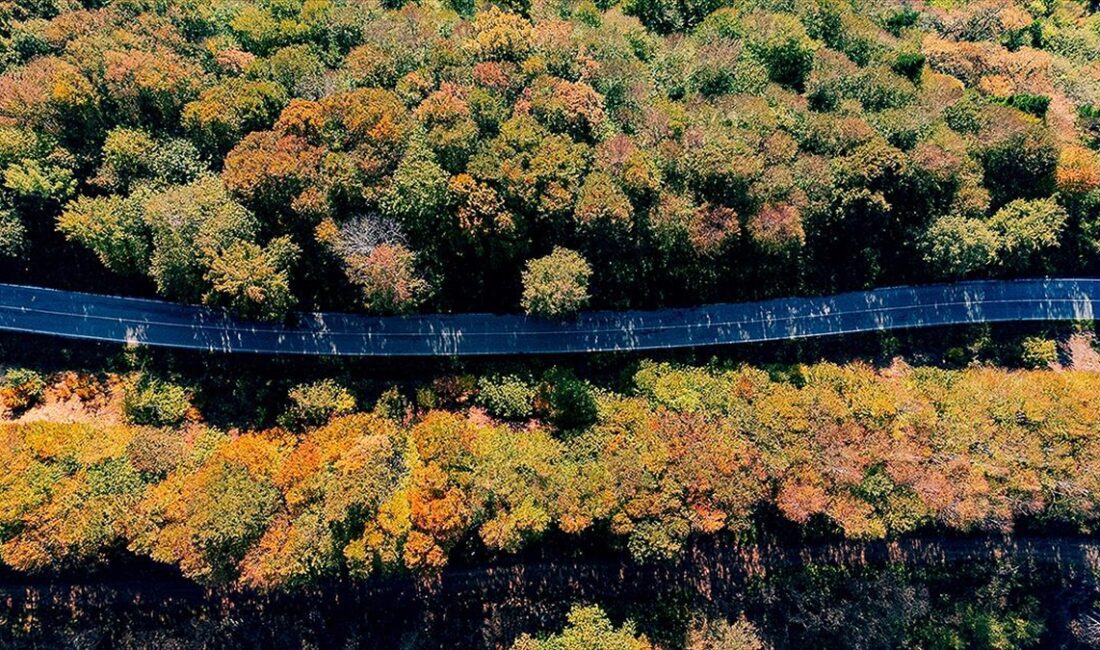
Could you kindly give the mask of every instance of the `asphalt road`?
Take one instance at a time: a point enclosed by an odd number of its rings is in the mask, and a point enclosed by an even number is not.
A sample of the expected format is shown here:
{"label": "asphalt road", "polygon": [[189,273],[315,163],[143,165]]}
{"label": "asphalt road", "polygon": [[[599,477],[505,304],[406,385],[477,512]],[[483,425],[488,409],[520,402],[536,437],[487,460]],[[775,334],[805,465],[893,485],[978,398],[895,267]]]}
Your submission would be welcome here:
{"label": "asphalt road", "polygon": [[570,321],[549,320],[518,315],[469,314],[380,317],[327,313],[297,314],[286,324],[244,322],[217,310],[159,301],[0,284],[0,330],[103,341],[210,351],[274,354],[372,356],[469,356],[597,352],[677,348],[794,339],[873,331],[988,322],[1092,320],[1094,301],[1100,300],[1100,279],[1048,279],[985,281],[881,289],[810,298],[785,298],[766,301],[650,311],[587,312]]}

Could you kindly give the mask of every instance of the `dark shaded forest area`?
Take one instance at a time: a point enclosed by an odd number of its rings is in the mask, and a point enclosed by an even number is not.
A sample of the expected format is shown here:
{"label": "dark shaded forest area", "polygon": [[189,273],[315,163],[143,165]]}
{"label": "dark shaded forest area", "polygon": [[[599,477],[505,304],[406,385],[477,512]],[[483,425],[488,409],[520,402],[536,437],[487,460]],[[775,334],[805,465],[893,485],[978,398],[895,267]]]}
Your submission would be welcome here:
{"label": "dark shaded forest area", "polygon": [[832,647],[951,648],[1094,647],[1100,632],[1100,614],[1096,611],[1095,543],[1071,539],[992,538],[920,539],[899,543],[831,543],[790,547],[696,543],[681,563],[640,566],[613,554],[582,560],[548,548],[528,554],[523,563],[454,567],[427,584],[397,577],[365,584],[332,583],[310,590],[271,594],[209,592],[164,570],[138,563],[104,575],[3,579],[0,589],[9,605],[0,619],[0,642],[7,647],[111,647],[366,648],[371,647],[450,648],[506,647],[524,635],[572,635],[577,647],[684,648],[688,650]]}

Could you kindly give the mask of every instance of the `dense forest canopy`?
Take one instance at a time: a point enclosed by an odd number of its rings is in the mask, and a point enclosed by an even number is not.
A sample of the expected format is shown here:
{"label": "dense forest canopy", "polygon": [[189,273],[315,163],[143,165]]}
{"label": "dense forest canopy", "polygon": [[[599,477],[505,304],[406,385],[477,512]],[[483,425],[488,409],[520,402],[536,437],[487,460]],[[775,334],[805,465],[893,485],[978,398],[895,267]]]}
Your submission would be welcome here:
{"label": "dense forest canopy", "polygon": [[[355,399],[330,380],[295,388],[280,428],[225,431],[202,423],[180,388],[145,377],[125,387],[125,420],[101,418],[72,422],[35,418],[0,425],[0,560],[21,571],[90,566],[116,558],[123,549],[174,566],[198,581],[274,589],[397,570],[432,575],[459,549],[492,554],[514,552],[546,536],[611,539],[643,563],[677,558],[690,538],[721,533],[751,537],[770,518],[795,531],[854,539],[880,539],[931,531],[1010,531],[1024,521],[1082,533],[1095,530],[1100,489],[1100,374],[1084,372],[965,370],[820,364],[771,373],[749,367],[701,368],[647,362],[634,374],[634,389],[624,395],[594,388],[562,369],[553,369],[535,386],[516,377],[443,377],[418,391],[414,402],[388,392],[370,412],[357,412]],[[0,399],[21,414],[51,390],[55,399],[104,400],[104,386],[71,373],[49,382],[32,372],[7,377]]]}
{"label": "dense forest canopy", "polygon": [[229,307],[247,316],[278,319],[290,308],[366,309],[373,311],[501,309],[560,315],[579,308],[700,302],[978,275],[1094,271],[1100,228],[1096,191],[1100,183],[1100,23],[1092,4],[1073,0],[886,2],[875,0],[517,0],[497,3],[328,0],[7,1],[0,3],[0,250],[14,259],[8,266],[59,267],[93,255],[121,284],[175,299]]}
{"label": "dense forest canopy", "polygon": [[[0,281],[143,295],[224,308],[248,318],[278,320],[301,308],[376,312],[501,310],[565,319],[580,309],[681,305],[988,276],[1100,273],[1100,3],[1083,0],[0,0]],[[507,611],[545,620],[548,613],[506,590],[439,603],[435,626],[478,624],[484,645],[519,648],[1030,647],[1068,637],[1100,645],[1093,572],[1020,572],[1010,557],[925,571],[890,560],[879,570],[813,562],[738,581],[698,551],[766,553],[770,539],[804,550],[818,543],[864,548],[922,537],[948,543],[1010,533],[1094,536],[1100,522],[1100,373],[1082,322],[1065,347],[1048,337],[936,331],[902,362],[895,337],[876,340],[877,368],[857,361],[871,339],[843,338],[845,364],[824,362],[812,346],[786,366],[774,347],[709,365],[621,357],[395,364],[383,369],[329,360],[291,361],[64,349],[17,337],[0,345],[0,574],[31,586],[0,609],[0,643],[27,643],[32,630],[125,646],[118,638],[79,636],[80,599],[97,601],[95,589],[59,598],[68,578],[150,568],[222,602],[208,622],[186,626],[186,634],[215,636],[250,616],[232,598],[257,597],[256,640],[345,616],[349,635],[397,632],[398,600],[362,609],[341,590],[404,580],[426,593],[443,586],[446,573],[528,569],[539,553],[654,572],[660,593],[637,591],[624,572],[597,582],[630,598],[579,598],[574,574],[550,626],[509,626]],[[693,561],[705,568],[686,599],[668,577]],[[162,607],[134,598],[164,628],[171,621],[171,594]],[[296,593],[311,602],[283,618],[273,604]],[[64,610],[57,624],[33,620],[35,608]],[[401,647],[431,646],[430,633],[400,638]],[[321,629],[316,646],[334,645],[339,629]],[[994,369],[1004,356],[1033,370]]]}

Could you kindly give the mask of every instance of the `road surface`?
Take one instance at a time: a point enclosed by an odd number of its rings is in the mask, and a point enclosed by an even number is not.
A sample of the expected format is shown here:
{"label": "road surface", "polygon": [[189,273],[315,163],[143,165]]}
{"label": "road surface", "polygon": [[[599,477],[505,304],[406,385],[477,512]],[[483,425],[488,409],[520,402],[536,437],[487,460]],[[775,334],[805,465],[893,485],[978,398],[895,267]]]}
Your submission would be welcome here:
{"label": "road surface", "polygon": [[244,322],[218,310],[159,301],[0,284],[0,330],[112,342],[222,352],[307,355],[390,356],[473,356],[599,352],[679,348],[783,340],[907,328],[1008,321],[1057,321],[1093,319],[1093,302],[1100,300],[1100,279],[1060,279],[969,282],[883,289],[809,298],[785,298],[766,301],[650,311],[586,312],[571,320],[549,320],[519,315],[464,314],[381,317],[327,313],[297,314],[286,324]]}

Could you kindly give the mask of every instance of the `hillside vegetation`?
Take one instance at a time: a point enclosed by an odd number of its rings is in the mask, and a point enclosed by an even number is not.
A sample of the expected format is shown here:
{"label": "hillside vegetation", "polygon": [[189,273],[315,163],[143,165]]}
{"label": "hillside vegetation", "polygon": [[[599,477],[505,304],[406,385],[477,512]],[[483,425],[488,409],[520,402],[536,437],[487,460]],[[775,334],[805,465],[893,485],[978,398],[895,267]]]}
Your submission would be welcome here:
{"label": "hillside vegetation", "polygon": [[[180,403],[180,396],[160,385],[130,388],[143,399],[125,401],[130,424],[93,418],[81,422],[29,421],[0,424],[0,559],[23,572],[107,563],[123,549],[180,567],[185,575],[210,584],[234,583],[267,589],[314,583],[325,578],[397,570],[433,574],[459,549],[510,553],[545,536],[610,539],[641,562],[676,558],[691,536],[729,532],[749,538],[761,526],[780,525],[827,537],[873,539],[933,531],[1009,531],[1024,522],[1084,533],[1095,529],[1100,488],[1100,374],[1070,371],[943,370],[927,368],[813,365],[775,376],[750,367],[728,370],[646,363],[636,372],[632,394],[613,394],[559,374],[532,391],[517,380],[441,381],[419,392],[416,407],[390,394],[370,412],[354,412],[354,401],[331,382],[297,389],[284,427],[257,431],[217,431],[183,408],[153,407]],[[12,381],[2,394],[6,404],[43,386]],[[77,399],[95,400],[96,389],[71,379],[62,385]],[[491,418],[470,402],[479,403],[509,420]]]}
{"label": "hillside vegetation", "polygon": [[225,306],[251,317],[278,318],[295,306],[398,312],[422,309],[519,309],[556,316],[581,308],[700,302],[968,276],[1094,271],[1100,223],[1096,208],[1100,130],[1100,21],[1090,4],[1071,0],[890,2],[870,0],[546,0],[491,3],[328,0],[183,0],[98,2],[9,0],[0,4],[0,250],[13,257],[5,268],[81,286],[91,261],[111,272],[90,288],[109,292],[112,283],[178,300]]}

